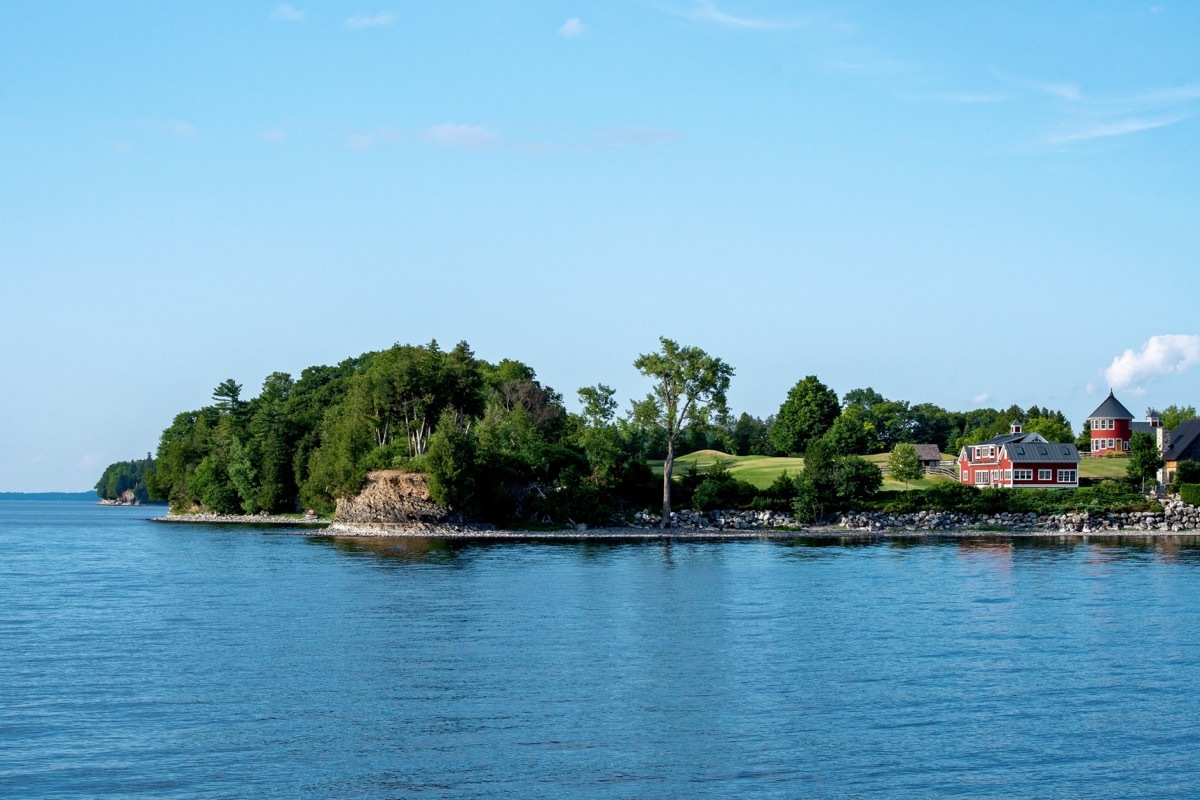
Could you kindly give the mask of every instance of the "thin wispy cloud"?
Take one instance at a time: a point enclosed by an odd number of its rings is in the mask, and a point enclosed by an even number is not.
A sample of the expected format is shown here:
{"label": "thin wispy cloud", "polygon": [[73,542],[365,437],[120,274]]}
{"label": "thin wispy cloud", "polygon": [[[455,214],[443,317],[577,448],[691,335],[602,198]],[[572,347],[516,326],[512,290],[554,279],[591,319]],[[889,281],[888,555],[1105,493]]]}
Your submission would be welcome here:
{"label": "thin wispy cloud", "polygon": [[1058,101],[1056,107],[1061,120],[1041,136],[1041,146],[1059,147],[1095,140],[1127,136],[1173,125],[1195,116],[1197,103],[1200,99],[1200,85],[1189,84],[1175,87],[1150,89],[1139,92],[1118,94],[1099,94],[1085,91],[1077,83],[1032,80],[1012,77],[993,69],[993,75],[1011,87]]}
{"label": "thin wispy cloud", "polygon": [[422,138],[429,143],[444,147],[460,149],[479,149],[488,147],[498,142],[499,134],[480,125],[462,124],[446,122],[429,128],[423,132]]}
{"label": "thin wispy cloud", "polygon": [[1175,116],[1158,119],[1130,119],[1084,123],[1054,131],[1047,135],[1046,140],[1049,144],[1060,145],[1112,137],[1123,136],[1164,127],[1183,121],[1188,116]]}
{"label": "thin wispy cloud", "polygon": [[371,150],[382,144],[400,141],[404,138],[402,132],[394,129],[378,129],[378,130],[353,133],[346,142],[349,148],[358,152],[363,152]]}
{"label": "thin wispy cloud", "polygon": [[143,123],[143,127],[156,132],[179,138],[187,139],[194,138],[198,133],[196,126],[189,122],[177,120],[156,120]]}
{"label": "thin wispy cloud", "polygon": [[985,392],[976,395],[972,399],[972,404],[976,406],[981,406],[987,403],[990,399],[990,394]]}
{"label": "thin wispy cloud", "polygon": [[350,17],[345,20],[344,27],[351,30],[358,30],[391,25],[395,19],[395,15],[391,12],[385,12],[373,14],[358,14]]}
{"label": "thin wispy cloud", "polygon": [[910,71],[914,69],[913,65],[904,61],[889,59],[865,59],[863,60],[834,60],[827,63],[830,68],[845,72],[857,73],[865,75],[884,75]]}
{"label": "thin wispy cloud", "polygon": [[715,0],[697,0],[694,4],[686,8],[669,7],[665,9],[675,15],[725,27],[752,30],[776,30],[800,27],[807,24],[807,20],[798,19],[786,20],[773,20],[743,16],[725,11],[717,7]]}
{"label": "thin wispy cloud", "polygon": [[1150,378],[1181,373],[1200,363],[1200,336],[1179,334],[1153,335],[1136,351],[1128,349],[1116,357],[1105,371],[1105,376],[1110,386],[1115,389],[1131,387],[1136,391],[1142,388],[1136,385]]}
{"label": "thin wispy cloud", "polygon": [[586,28],[578,17],[569,19],[560,26],[557,33],[564,38],[573,38],[582,35]]}
{"label": "thin wispy cloud", "polygon": [[286,128],[280,126],[260,131],[259,136],[262,140],[273,143],[283,142],[287,137],[287,132]]}
{"label": "thin wispy cloud", "polygon": [[914,98],[928,101],[970,105],[978,105],[1000,103],[1009,99],[1009,95],[1001,92],[979,92],[975,93],[969,92],[945,92]]}
{"label": "thin wispy cloud", "polygon": [[270,19],[274,21],[291,22],[302,22],[306,20],[306,13],[286,3],[276,7],[270,14]]}
{"label": "thin wispy cloud", "polygon": [[593,142],[599,145],[607,147],[640,146],[653,146],[672,143],[679,139],[679,135],[673,131],[655,128],[640,127],[608,129],[598,132],[591,137]]}

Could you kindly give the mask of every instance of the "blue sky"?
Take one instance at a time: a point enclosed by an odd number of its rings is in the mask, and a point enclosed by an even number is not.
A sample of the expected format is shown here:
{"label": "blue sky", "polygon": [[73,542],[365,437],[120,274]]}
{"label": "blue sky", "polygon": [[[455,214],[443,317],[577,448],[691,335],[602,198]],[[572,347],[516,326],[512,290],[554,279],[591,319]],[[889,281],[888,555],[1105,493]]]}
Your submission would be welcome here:
{"label": "blue sky", "polygon": [[735,367],[732,406],[765,417],[798,379],[813,373],[840,393],[869,384],[889,397],[956,408],[1040,404],[1063,409],[1077,428],[1111,386],[1137,414],[1147,405],[1200,404],[1200,118],[1200,4],[1176,2],[998,3],[772,2],[765,0],[606,0],[602,2],[235,2],[3,3],[0,14],[0,280],[5,300],[0,322],[0,491],[88,489],[108,462],[144,455],[175,413],[207,404],[214,385],[232,376],[254,395],[265,376],[403,343],[468,341],[482,358],[520,357],[573,403],[577,387],[602,382],[617,387],[623,407],[648,388],[631,363],[663,334],[718,354]]}

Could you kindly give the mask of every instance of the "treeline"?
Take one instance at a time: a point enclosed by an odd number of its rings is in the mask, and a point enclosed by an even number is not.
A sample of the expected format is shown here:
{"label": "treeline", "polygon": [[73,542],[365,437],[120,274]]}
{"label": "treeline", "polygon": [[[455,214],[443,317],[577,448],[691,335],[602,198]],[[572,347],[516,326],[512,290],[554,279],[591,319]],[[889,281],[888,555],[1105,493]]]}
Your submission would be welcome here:
{"label": "treeline", "polygon": [[[889,400],[870,387],[848,391],[841,399],[814,375],[799,381],[789,392],[778,413],[763,419],[743,413],[735,419],[725,418],[712,427],[686,430],[681,434],[682,452],[711,448],[736,455],[759,455],[774,456],[803,455],[813,441],[824,440],[834,452],[844,455],[864,455],[891,452],[897,444],[936,444],[941,452],[957,453],[961,448],[1009,432],[1011,424],[1018,421],[1026,432],[1037,432],[1052,442],[1078,442],[1064,413],[1035,405],[1025,410],[1014,404],[1007,409],[981,408],[963,412],[947,410],[931,403],[911,404],[907,401]],[[660,458],[665,446],[651,441],[652,457]]]}
{"label": "treeline", "polygon": [[155,468],[153,459],[148,453],[146,459],[118,462],[108,465],[95,486],[96,495],[102,500],[115,501],[125,499],[126,493],[130,491],[132,499],[144,504],[151,499],[147,481],[151,478]]}
{"label": "treeline", "polygon": [[603,521],[630,502],[645,504],[655,496],[655,482],[645,460],[646,436],[617,417],[613,391],[603,385],[580,390],[583,413],[567,413],[561,395],[539,381],[532,367],[510,358],[495,364],[477,358],[465,342],[445,352],[433,341],[425,346],[400,345],[347,360],[335,366],[309,366],[296,381],[283,372],[268,376],[257,398],[242,400],[240,385],[230,379],[215,388],[212,405],[178,415],[162,435],[149,488],[152,497],[167,500],[175,510],[206,509],[222,513],[286,512],[307,508],[329,513],[338,497],[358,492],[368,470],[394,468],[426,472],[436,500],[496,521]]}
{"label": "treeline", "polygon": [[[254,399],[244,400],[241,386],[231,379],[214,388],[211,405],[177,415],[161,437],[152,469],[143,471],[148,497],[168,501],[175,510],[205,509],[221,513],[331,511],[338,497],[358,492],[369,469],[399,468],[427,473],[435,500],[501,523],[602,522],[629,509],[655,506],[662,491],[646,463],[666,456],[669,434],[638,401],[621,417],[612,389],[601,384],[578,390],[580,413],[567,412],[561,394],[539,381],[533,368],[512,358],[493,363],[477,358],[465,341],[446,351],[434,341],[425,346],[398,345],[328,366],[310,366],[296,379],[285,373],[271,373]],[[889,400],[870,388],[853,390],[841,398],[812,375],[794,385],[775,416],[730,415],[722,400],[709,415],[676,431],[675,453],[712,448],[737,455],[806,455],[812,466],[804,480],[763,493],[757,503],[791,507],[797,503],[818,515],[828,505],[862,501],[878,491],[878,469],[851,456],[890,451],[899,443],[934,443],[944,452],[1006,431],[1015,419],[1054,442],[1074,440],[1063,413],[1042,408],[950,412],[935,405]],[[746,506],[754,504],[748,490],[719,474],[685,479],[682,498],[707,506],[720,499]]]}

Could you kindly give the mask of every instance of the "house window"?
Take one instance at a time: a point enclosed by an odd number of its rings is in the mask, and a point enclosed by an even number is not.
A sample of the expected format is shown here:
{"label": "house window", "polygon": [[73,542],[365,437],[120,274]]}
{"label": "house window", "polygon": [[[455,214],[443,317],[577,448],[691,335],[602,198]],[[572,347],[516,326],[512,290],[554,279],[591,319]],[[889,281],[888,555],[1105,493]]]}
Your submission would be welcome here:
{"label": "house window", "polygon": [[1013,478],[1017,481],[1030,481],[1033,477],[1033,473],[1032,469],[1015,469],[1013,472]]}
{"label": "house window", "polygon": [[1059,469],[1057,473],[1059,483],[1073,483],[1077,482],[1077,474],[1076,470],[1070,469]]}
{"label": "house window", "polygon": [[977,470],[975,473],[975,483],[978,485],[985,485],[989,483],[989,472],[985,470]]}
{"label": "house window", "polygon": [[991,479],[994,483],[1000,480],[1000,470],[991,470]]}
{"label": "house window", "polygon": [[1124,441],[1123,442],[1123,450],[1127,452],[1130,450],[1130,443],[1128,440]]}
{"label": "house window", "polygon": [[1052,470],[1048,469],[1038,469],[1038,481],[1048,482],[1052,480]]}
{"label": "house window", "polygon": [[1005,480],[1010,480],[1013,478],[1013,474],[1012,470],[1004,470],[1002,477]]}

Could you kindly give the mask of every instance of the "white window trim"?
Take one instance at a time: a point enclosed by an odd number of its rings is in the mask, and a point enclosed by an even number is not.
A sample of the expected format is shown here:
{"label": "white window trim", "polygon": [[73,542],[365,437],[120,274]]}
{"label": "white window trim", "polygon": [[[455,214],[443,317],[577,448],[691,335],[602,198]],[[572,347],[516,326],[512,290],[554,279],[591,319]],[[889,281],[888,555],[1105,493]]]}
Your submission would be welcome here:
{"label": "white window trim", "polygon": [[1059,469],[1057,472],[1057,483],[1077,483],[1077,471],[1073,469]]}
{"label": "white window trim", "polygon": [[1012,472],[1014,481],[1033,481],[1033,469],[1014,469]]}
{"label": "white window trim", "polygon": [[1047,482],[1052,480],[1053,471],[1050,469],[1039,469],[1037,481],[1047,481]]}

